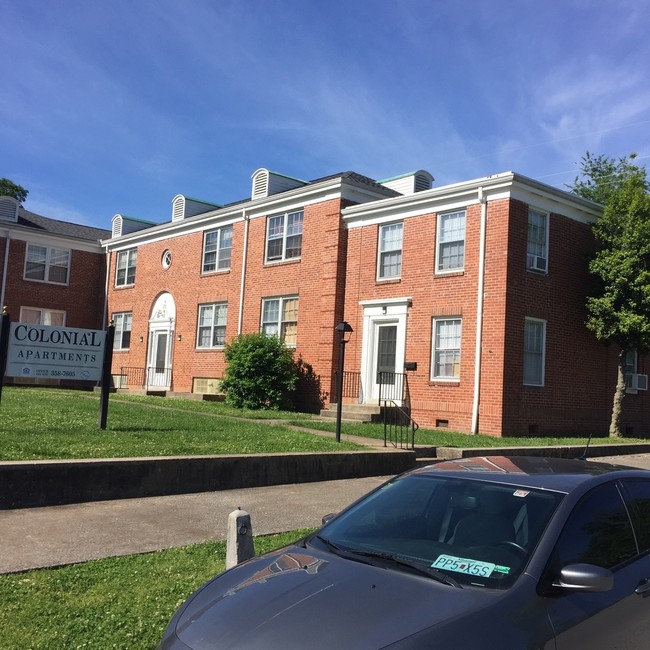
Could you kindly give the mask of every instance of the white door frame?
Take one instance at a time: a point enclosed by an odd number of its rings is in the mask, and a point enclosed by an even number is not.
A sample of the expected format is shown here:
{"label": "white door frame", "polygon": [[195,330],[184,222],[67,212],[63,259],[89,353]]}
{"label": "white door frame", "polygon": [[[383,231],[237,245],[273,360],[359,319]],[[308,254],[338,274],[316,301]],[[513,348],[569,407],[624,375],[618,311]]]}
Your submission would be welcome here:
{"label": "white door frame", "polygon": [[[361,369],[361,394],[363,403],[377,404],[379,397],[377,380],[377,360],[378,332],[381,327],[387,325],[395,325],[397,329],[395,357],[395,373],[403,373],[405,357],[408,309],[412,301],[408,298],[396,298],[387,300],[373,300],[360,302],[363,312],[363,323]],[[402,400],[396,400],[400,406]]]}
{"label": "white door frame", "polygon": [[[147,388],[164,389],[171,388],[173,349],[176,310],[174,299],[170,293],[162,293],[156,300],[151,311],[149,326],[146,379]],[[158,350],[161,342],[166,346],[164,350]],[[162,367],[160,363],[161,358],[163,362]]]}

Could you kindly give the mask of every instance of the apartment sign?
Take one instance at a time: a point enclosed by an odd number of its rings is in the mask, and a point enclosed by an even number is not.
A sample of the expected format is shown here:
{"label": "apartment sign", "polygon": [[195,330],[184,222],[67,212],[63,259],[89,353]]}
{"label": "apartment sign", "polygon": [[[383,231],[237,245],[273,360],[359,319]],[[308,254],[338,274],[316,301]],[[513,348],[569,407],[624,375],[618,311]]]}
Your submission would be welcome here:
{"label": "apartment sign", "polygon": [[5,375],[11,377],[59,379],[87,381],[101,381],[106,333],[102,330],[57,327],[19,323],[11,323],[10,329],[6,370]]}

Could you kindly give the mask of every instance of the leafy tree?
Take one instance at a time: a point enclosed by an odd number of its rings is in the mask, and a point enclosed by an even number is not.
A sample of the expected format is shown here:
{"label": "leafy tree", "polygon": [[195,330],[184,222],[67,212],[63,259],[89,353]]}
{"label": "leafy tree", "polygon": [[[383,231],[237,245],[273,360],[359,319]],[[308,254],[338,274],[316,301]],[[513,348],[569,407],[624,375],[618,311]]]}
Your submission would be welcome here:
{"label": "leafy tree", "polygon": [[573,193],[606,206],[612,194],[613,196],[630,177],[637,177],[644,185],[648,191],[648,185],[645,168],[633,164],[637,156],[635,153],[616,159],[601,155],[596,156],[587,151],[580,162],[581,174],[575,178],[573,184],[568,186]]}
{"label": "leafy tree", "polygon": [[0,178],[0,195],[13,197],[21,204],[25,201],[29,192],[28,190],[6,178]]}
{"label": "leafy tree", "polygon": [[226,395],[226,402],[236,408],[263,409],[292,409],[291,396],[298,380],[293,354],[278,337],[271,337],[256,332],[239,336],[225,347],[225,358],[228,364],[221,385]]}
{"label": "leafy tree", "polygon": [[634,156],[615,160],[601,156],[593,157],[588,152],[582,161],[582,170],[585,180],[576,179],[572,190],[583,197],[604,202],[604,215],[594,224],[593,231],[599,246],[589,262],[589,270],[595,280],[593,289],[587,299],[587,326],[601,342],[617,344],[619,350],[616,383],[609,432],[610,437],[621,437],[621,420],[623,400],[626,394],[624,370],[627,352],[635,350],[640,353],[650,352],[650,198],[645,168],[632,163]]}

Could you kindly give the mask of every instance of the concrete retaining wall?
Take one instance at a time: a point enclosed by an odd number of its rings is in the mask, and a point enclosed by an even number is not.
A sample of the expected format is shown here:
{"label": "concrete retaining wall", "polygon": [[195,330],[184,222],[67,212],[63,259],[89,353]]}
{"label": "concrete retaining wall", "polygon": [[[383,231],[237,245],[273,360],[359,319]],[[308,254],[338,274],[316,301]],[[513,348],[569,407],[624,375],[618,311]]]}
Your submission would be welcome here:
{"label": "concrete retaining wall", "polygon": [[413,451],[389,451],[276,454],[264,455],[145,458],[21,462],[0,462],[0,509],[25,508],[117,499],[203,492],[238,488],[332,480],[396,474],[412,467],[416,461]]}

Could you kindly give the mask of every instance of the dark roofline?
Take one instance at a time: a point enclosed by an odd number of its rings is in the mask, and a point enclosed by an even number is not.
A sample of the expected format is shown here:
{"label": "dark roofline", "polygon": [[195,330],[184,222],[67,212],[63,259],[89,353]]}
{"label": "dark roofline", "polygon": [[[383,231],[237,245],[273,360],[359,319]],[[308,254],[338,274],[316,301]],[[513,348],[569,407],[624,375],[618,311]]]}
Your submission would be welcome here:
{"label": "dark roofline", "polygon": [[50,218],[28,211],[20,206],[16,225],[39,232],[81,240],[96,242],[111,235],[111,231]]}

